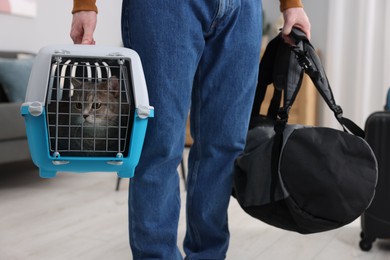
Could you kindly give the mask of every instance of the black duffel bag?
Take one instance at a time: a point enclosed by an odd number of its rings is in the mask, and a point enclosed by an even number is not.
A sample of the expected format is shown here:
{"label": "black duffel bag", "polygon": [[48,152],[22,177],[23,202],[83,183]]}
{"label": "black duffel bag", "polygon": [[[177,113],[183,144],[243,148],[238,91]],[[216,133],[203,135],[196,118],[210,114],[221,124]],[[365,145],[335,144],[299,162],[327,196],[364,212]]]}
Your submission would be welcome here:
{"label": "black duffel bag", "polygon": [[[269,43],[260,64],[259,78],[245,150],[235,161],[233,195],[248,214],[264,222],[279,228],[306,234],[331,230],[347,224],[358,218],[369,205],[374,196],[377,179],[377,163],[373,152],[364,139],[364,131],[350,120],[342,116],[342,109],[336,104],[323,68],[314,48],[299,30],[294,29],[291,36],[296,42],[296,46],[287,45],[280,35],[275,38]],[[307,73],[345,131],[329,128],[287,124],[289,111],[299,90],[304,73]],[[260,107],[265,95],[267,87],[272,82],[274,86],[274,94],[266,116],[259,115]],[[283,95],[283,107],[279,106]]]}

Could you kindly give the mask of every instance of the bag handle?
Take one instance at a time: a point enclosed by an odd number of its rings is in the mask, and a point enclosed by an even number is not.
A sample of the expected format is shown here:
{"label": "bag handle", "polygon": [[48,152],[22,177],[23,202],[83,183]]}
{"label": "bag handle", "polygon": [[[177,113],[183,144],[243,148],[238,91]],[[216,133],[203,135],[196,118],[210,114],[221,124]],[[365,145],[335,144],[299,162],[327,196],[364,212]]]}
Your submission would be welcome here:
{"label": "bag handle", "polygon": [[[303,71],[300,67],[295,57],[291,57],[291,48],[285,44],[283,39],[278,36],[271,40],[267,46],[260,63],[258,82],[251,113],[252,119],[258,118],[261,106],[264,100],[265,95],[269,84],[274,84],[274,92],[266,117],[272,120],[276,120],[280,108],[282,93],[284,91],[284,104],[291,104],[297,94],[293,91],[299,86],[301,86],[303,75]],[[286,86],[290,87],[290,91],[285,91]]]}
{"label": "bag handle", "polygon": [[[297,28],[293,28],[290,36],[295,42],[295,47],[284,42],[283,38],[279,35],[270,41],[261,60],[259,71],[259,76],[258,83],[252,109],[252,119],[258,118],[261,105],[262,105],[268,85],[274,82],[274,94],[267,113],[267,118],[276,121],[275,126],[282,130],[287,123],[290,109],[293,104],[300,89],[304,72],[310,77],[318,91],[329,107],[334,113],[335,117],[342,126],[345,131],[349,130],[353,134],[364,138],[365,132],[352,121],[342,115],[343,111],[336,103],[322,64],[314,48],[306,37],[304,33]],[[283,105],[284,106],[280,107],[281,95],[283,91],[284,96]]]}

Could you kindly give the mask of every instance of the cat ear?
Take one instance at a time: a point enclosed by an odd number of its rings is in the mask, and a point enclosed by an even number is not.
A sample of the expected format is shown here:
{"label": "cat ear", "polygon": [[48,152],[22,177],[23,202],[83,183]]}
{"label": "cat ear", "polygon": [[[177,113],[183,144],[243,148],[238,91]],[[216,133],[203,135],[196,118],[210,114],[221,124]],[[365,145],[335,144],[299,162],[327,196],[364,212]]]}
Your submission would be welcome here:
{"label": "cat ear", "polygon": [[82,87],[82,82],[78,80],[77,79],[72,77],[71,82],[75,89],[81,89]]}
{"label": "cat ear", "polygon": [[119,81],[117,77],[115,76],[111,76],[113,77],[110,77],[108,81],[109,87],[110,90],[114,91],[114,95],[117,96],[119,96],[120,90]]}

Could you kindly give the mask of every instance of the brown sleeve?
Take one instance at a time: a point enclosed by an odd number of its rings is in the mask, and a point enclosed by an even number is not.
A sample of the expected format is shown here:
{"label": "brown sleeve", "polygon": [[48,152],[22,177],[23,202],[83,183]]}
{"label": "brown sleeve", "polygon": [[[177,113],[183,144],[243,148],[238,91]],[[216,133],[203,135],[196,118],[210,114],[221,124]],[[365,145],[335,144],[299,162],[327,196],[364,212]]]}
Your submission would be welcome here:
{"label": "brown sleeve", "polygon": [[96,0],[73,0],[73,7],[72,14],[73,14],[80,11],[95,11],[97,14],[98,10],[96,4]]}
{"label": "brown sleeve", "polygon": [[302,0],[280,0],[280,11],[282,12],[289,8],[296,7],[303,7],[303,5],[301,1]]}

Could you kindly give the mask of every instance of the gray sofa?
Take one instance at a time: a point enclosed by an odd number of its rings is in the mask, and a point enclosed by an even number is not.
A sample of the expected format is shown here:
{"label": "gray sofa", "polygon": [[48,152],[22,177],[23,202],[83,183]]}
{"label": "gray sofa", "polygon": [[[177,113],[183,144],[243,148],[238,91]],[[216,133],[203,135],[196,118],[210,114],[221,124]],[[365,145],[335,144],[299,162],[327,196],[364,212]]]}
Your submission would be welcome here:
{"label": "gray sofa", "polygon": [[[14,102],[10,100],[9,86],[6,87],[4,81],[0,80],[0,164],[12,163],[31,160],[31,159],[28,147],[24,120],[20,113],[21,100]],[[3,62],[5,58],[10,60],[8,61],[16,60],[21,54],[26,55],[31,55],[31,54],[16,52],[0,52],[0,58]],[[12,77],[17,81],[21,73],[29,74],[29,71],[15,71]],[[10,69],[10,66],[4,68],[4,66],[0,68],[1,69]],[[21,96],[24,93],[20,93]]]}

